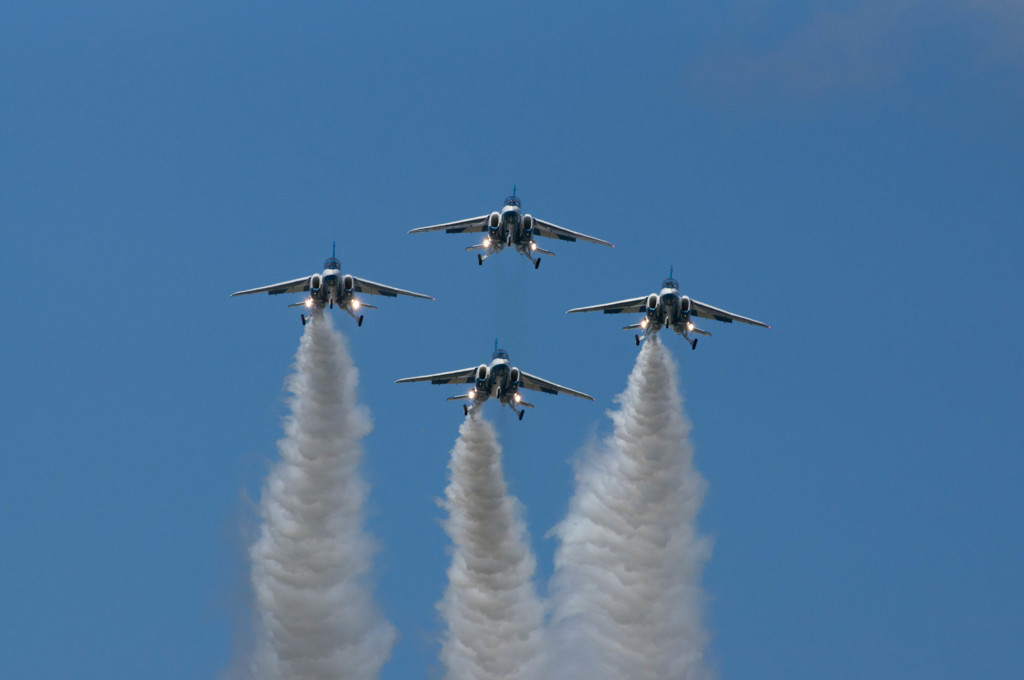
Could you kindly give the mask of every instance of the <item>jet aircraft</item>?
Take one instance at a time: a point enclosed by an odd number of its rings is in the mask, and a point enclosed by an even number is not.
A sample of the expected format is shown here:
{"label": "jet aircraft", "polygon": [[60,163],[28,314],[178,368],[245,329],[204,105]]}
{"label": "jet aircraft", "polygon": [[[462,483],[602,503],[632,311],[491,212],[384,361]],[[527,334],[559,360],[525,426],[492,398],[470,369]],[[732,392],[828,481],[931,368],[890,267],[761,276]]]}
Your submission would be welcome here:
{"label": "jet aircraft", "polygon": [[483,364],[454,371],[400,379],[396,383],[428,381],[434,384],[465,383],[474,385],[468,394],[449,397],[448,401],[464,400],[471,401],[471,405],[463,405],[464,414],[468,415],[479,407],[490,397],[494,397],[503,405],[507,405],[518,414],[521,421],[525,412],[516,407],[535,407],[523,400],[519,390],[523,388],[553,394],[563,393],[593,401],[593,397],[581,392],[555,384],[511,366],[508,353],[498,348],[496,343],[490,364]]}
{"label": "jet aircraft", "polygon": [[[290,293],[310,292],[306,300],[289,305],[289,307],[305,306],[309,310],[338,306],[344,308],[357,322],[358,327],[362,325],[363,315],[356,315],[357,311],[364,307],[376,310],[375,306],[362,302],[354,294],[361,293],[391,297],[402,295],[433,300],[431,296],[380,284],[348,274],[342,275],[340,262],[336,257],[332,247],[332,256],[325,261],[323,272],[275,284],[237,292],[231,295],[235,296],[265,292],[271,295]],[[304,326],[309,318],[303,313],[300,320]]]}
{"label": "jet aircraft", "polygon": [[466,251],[481,250],[486,252],[477,254],[479,266],[487,258],[507,247],[515,247],[516,251],[530,259],[536,269],[540,266],[540,254],[554,256],[553,252],[541,248],[535,241],[536,235],[571,242],[578,240],[614,247],[610,242],[561,227],[528,214],[522,215],[521,203],[514,190],[513,195],[506,198],[502,209],[482,216],[446,223],[412,229],[409,234],[443,230],[447,233],[458,233],[487,232],[482,244],[467,247]]}
{"label": "jet aircraft", "polygon": [[643,329],[643,335],[634,335],[637,345],[663,328],[669,328],[682,335],[691,345],[692,350],[696,348],[697,338],[691,338],[689,334],[698,334],[710,337],[711,333],[697,328],[693,322],[692,317],[711,319],[727,323],[737,321],[761,327],[770,328],[767,324],[720,309],[692,299],[685,295],[680,296],[677,281],[671,276],[663,281],[661,291],[646,296],[568,310],[567,313],[602,311],[606,314],[627,313],[644,313],[645,317],[638,323],[624,326],[623,329]]}

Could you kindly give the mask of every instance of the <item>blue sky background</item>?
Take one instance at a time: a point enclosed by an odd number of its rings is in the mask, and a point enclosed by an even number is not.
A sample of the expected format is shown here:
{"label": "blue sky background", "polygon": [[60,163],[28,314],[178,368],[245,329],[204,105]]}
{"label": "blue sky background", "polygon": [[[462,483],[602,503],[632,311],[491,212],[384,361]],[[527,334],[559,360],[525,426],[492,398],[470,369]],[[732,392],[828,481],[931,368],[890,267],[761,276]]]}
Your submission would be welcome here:
{"label": "blue sky background", "polygon": [[[498,425],[510,489],[524,503],[544,592],[555,544],[544,536],[568,509],[574,455],[611,429],[606,416],[636,357],[632,337],[607,315],[564,316],[567,308],[650,293],[673,266],[685,294],[773,324],[771,330],[715,324],[696,352],[671,337],[694,430],[696,464],[710,484],[700,523],[716,544],[705,574],[711,664],[723,678],[1018,677],[1024,670],[1024,499],[1021,277],[1024,151],[1024,9],[1019,4],[962,0],[859,2],[523,3],[13,2],[0,6],[0,349],[0,675],[6,677],[215,678],[245,661],[252,507],[282,435],[283,387],[301,333],[297,312],[275,297],[229,299],[229,293],[318,271],[334,240],[346,272],[434,295],[438,301],[383,300],[361,327],[336,314],[361,374],[360,393],[376,424],[365,444],[376,558],[377,599],[401,636],[382,678],[440,677],[437,603],[444,590],[448,543],[439,523],[447,460],[462,416],[446,387],[392,384],[396,378],[485,362],[496,337],[524,370],[594,394],[598,403],[540,394],[523,422],[489,404],[484,414]],[[555,243],[539,270],[507,251],[477,268],[468,237],[406,234],[407,229],[496,210],[515,184],[527,213],[616,242],[617,248]]]}

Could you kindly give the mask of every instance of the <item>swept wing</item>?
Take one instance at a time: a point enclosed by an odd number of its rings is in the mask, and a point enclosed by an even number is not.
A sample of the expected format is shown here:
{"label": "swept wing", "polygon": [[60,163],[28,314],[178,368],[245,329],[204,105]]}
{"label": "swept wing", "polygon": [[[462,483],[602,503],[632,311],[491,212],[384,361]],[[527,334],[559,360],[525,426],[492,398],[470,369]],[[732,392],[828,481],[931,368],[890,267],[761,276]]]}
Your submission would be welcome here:
{"label": "swept wing", "polygon": [[471,383],[475,381],[475,374],[477,367],[473,366],[468,368],[447,372],[399,379],[394,382],[401,383],[424,381],[428,381],[434,384],[465,383]]}
{"label": "swept wing", "polygon": [[488,230],[487,224],[489,215],[482,216],[451,222],[429,226],[412,229],[407,233],[411,234],[432,231],[444,231],[448,233],[462,233],[483,232]]}
{"label": "swept wing", "polygon": [[431,296],[389,286],[353,276],[354,282],[353,291],[374,295],[378,295],[390,297],[395,297],[401,295],[433,300]]}
{"label": "swept wing", "polygon": [[309,291],[310,276],[306,276],[301,278],[256,288],[235,292],[232,296],[265,292],[271,295]]}
{"label": "swept wing", "polygon": [[564,228],[541,219],[534,218],[534,226],[533,230],[536,235],[572,242],[579,240],[606,246],[614,248],[613,244],[601,239]]}
{"label": "swept wing", "polygon": [[607,314],[624,313],[640,313],[646,310],[647,295],[640,297],[596,305],[576,308],[568,310],[567,313],[598,311],[602,311]]}
{"label": "swept wing", "polygon": [[586,394],[548,381],[533,375],[521,371],[520,383],[521,387],[550,394],[556,394],[563,393],[593,401],[594,398]]}
{"label": "swept wing", "polygon": [[729,323],[736,321],[766,328],[770,328],[770,326],[762,322],[749,318],[738,315],[732,313],[695,300],[691,300],[691,314],[698,317],[716,320],[722,322]]}

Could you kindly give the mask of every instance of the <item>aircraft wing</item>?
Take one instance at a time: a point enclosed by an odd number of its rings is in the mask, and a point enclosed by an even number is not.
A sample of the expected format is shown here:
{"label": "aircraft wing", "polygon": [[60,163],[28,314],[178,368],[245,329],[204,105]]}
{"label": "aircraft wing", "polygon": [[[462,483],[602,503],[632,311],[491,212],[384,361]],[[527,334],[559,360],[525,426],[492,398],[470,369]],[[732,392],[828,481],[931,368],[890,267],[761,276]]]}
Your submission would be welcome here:
{"label": "aircraft wing", "polygon": [[424,382],[428,381],[434,384],[463,383],[473,383],[475,380],[475,374],[477,366],[467,368],[448,372],[405,378],[394,381],[397,383],[416,382],[420,381]]}
{"label": "aircraft wing", "polygon": [[286,293],[295,293],[309,290],[310,276],[306,276],[301,278],[261,287],[236,292],[231,295],[233,296],[266,292],[271,295]]}
{"label": "aircraft wing", "polygon": [[353,276],[354,282],[353,291],[374,295],[380,295],[390,297],[395,297],[398,295],[405,295],[420,298],[434,300],[432,296],[388,286],[357,277]]}
{"label": "aircraft wing", "polygon": [[534,218],[534,233],[541,236],[572,242],[579,240],[611,247],[615,247],[612,244],[604,240],[567,229],[546,221]]}
{"label": "aircraft wing", "polygon": [[762,322],[735,314],[700,302],[695,300],[691,300],[691,314],[698,317],[729,323],[736,321],[766,328],[770,328],[770,326]]}
{"label": "aircraft wing", "polygon": [[462,233],[483,232],[489,230],[487,225],[489,214],[477,217],[446,223],[412,229],[407,233],[411,234],[432,231],[444,231],[447,233]]}
{"label": "aircraft wing", "polygon": [[555,394],[564,393],[589,400],[594,402],[594,398],[586,394],[545,380],[536,376],[520,371],[520,385],[525,388],[550,394]]}
{"label": "aircraft wing", "polygon": [[606,314],[625,313],[640,313],[646,311],[646,306],[647,296],[596,305],[570,309],[566,313],[586,312],[595,311],[602,311]]}

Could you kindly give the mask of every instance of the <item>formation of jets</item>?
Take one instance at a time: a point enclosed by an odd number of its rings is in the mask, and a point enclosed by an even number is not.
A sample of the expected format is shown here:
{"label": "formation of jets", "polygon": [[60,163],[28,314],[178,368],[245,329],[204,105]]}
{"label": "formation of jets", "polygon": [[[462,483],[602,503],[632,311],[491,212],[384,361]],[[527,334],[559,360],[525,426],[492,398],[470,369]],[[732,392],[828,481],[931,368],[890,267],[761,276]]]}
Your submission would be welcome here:
{"label": "formation of jets", "polygon": [[[413,229],[409,233],[444,231],[448,233],[487,233],[483,243],[468,247],[466,251],[485,251],[477,254],[478,264],[508,246],[526,257],[539,269],[541,255],[555,255],[536,244],[538,236],[572,242],[579,240],[612,247],[610,242],[555,225],[522,212],[520,200],[513,191],[500,211],[473,218]],[[606,314],[635,313],[644,315],[640,321],[622,328],[643,330],[634,337],[637,346],[663,328],[670,329],[684,337],[693,349],[697,347],[697,335],[711,336],[709,332],[696,327],[693,318],[709,319],[727,323],[738,322],[769,328],[765,323],[729,312],[680,294],[678,284],[671,272],[659,291],[645,296],[571,309],[567,313],[600,311]],[[429,382],[436,384],[473,384],[468,394],[449,397],[447,401],[469,401],[462,407],[467,417],[493,396],[502,406],[509,406],[522,419],[526,409],[534,406],[523,400],[520,390],[527,389],[555,395],[562,393],[593,401],[593,397],[527,373],[511,365],[508,353],[498,347],[496,342],[490,363],[446,372],[399,379],[396,383]],[[363,308],[377,309],[356,297],[357,293],[390,297],[405,296],[433,300],[431,296],[370,281],[341,271],[341,264],[332,249],[332,256],[325,261],[322,272],[270,285],[236,292],[232,296],[262,293],[273,295],[288,293],[307,293],[305,300],[288,305],[318,312],[337,306],[346,310],[362,326],[363,316],[357,312]],[[309,317],[301,313],[301,320],[304,326]]]}

